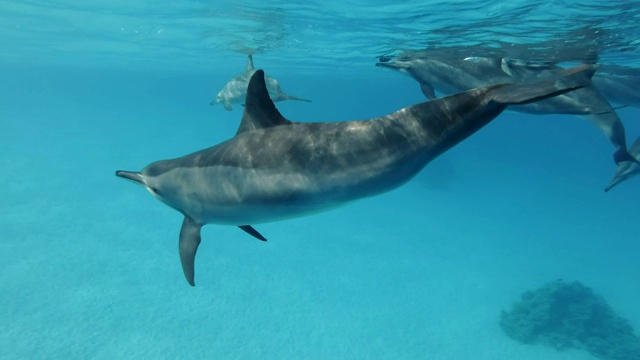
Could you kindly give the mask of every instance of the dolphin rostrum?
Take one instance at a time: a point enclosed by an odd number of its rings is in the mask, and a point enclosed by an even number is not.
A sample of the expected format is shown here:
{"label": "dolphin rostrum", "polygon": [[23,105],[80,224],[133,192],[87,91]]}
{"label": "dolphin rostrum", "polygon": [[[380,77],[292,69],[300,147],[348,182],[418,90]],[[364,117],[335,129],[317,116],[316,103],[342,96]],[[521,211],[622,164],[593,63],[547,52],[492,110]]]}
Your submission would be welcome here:
{"label": "dolphin rostrum", "polygon": [[[606,188],[605,187],[605,192],[607,192],[620,183],[638,175],[640,175],[640,163],[637,162],[622,162],[617,167],[613,178]],[[640,138],[639,136],[629,149],[630,154],[636,158],[640,162]]]}
{"label": "dolphin rostrum", "polygon": [[[226,110],[231,111],[234,103],[238,104],[245,100],[248,84],[250,79],[255,72],[252,55],[249,53],[245,71],[235,77],[228,82],[217,95],[215,100],[211,101],[209,105],[214,105],[219,103],[223,104]],[[310,100],[288,95],[283,92],[277,80],[274,78],[265,75],[265,82],[272,101],[296,100],[300,101],[311,102]]]}
{"label": "dolphin rostrum", "polygon": [[[386,59],[375,64],[378,66],[393,69],[409,75],[419,83],[422,91],[427,98],[432,99],[436,97],[435,90],[448,94],[464,91],[477,87],[506,82],[531,82],[557,76],[564,69],[553,64],[540,67],[506,61],[504,58],[481,57],[455,58],[435,53],[429,56],[421,56],[406,55],[392,60]],[[636,161],[627,150],[624,125],[611,105],[591,82],[580,90],[538,102],[512,106],[508,110],[533,114],[568,114],[582,117],[597,127],[607,138],[614,147],[614,162],[618,164],[625,161]]]}
{"label": "dolphin rostrum", "polygon": [[329,210],[358,199],[376,195],[395,189],[408,181],[432,160],[474,133],[500,114],[508,105],[525,103],[557,95],[584,86],[595,67],[585,65],[564,71],[559,78],[530,84],[504,84],[485,87],[407,107],[382,117],[357,121],[307,123],[287,120],[278,111],[268,94],[263,70],[256,71],[249,83],[243,116],[236,136],[214,146],[179,158],[151,163],[139,172],[117,171],[116,175],[132,181],[146,188],[152,195],[184,215],[179,241],[179,251],[184,274],[189,284],[194,285],[194,259],[200,240],[200,228],[207,223],[237,226],[260,240],[267,240],[250,225],[287,219]]}

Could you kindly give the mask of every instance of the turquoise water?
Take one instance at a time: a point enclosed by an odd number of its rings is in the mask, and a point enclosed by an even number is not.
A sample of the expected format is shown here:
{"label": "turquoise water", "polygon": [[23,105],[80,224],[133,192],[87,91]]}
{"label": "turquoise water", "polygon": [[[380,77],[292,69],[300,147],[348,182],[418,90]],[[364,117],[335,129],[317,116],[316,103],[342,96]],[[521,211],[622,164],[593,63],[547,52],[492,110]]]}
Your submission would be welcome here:
{"label": "turquoise water", "polygon": [[[216,144],[234,135],[242,113],[240,105],[230,112],[209,103],[224,84],[244,68],[247,50],[256,49],[255,64],[279,80],[286,93],[312,99],[312,103],[288,101],[276,104],[285,117],[300,121],[334,121],[375,117],[424,100],[414,80],[374,66],[377,56],[397,49],[421,49],[427,46],[487,45],[494,49],[510,42],[521,56],[529,44],[571,40],[571,47],[597,51],[603,63],[639,67],[639,5],[632,1],[584,2],[569,1],[530,5],[526,2],[407,2],[401,5],[389,1],[287,2],[176,1],[169,5],[141,2],[4,1],[0,6],[0,125],[0,185],[5,189],[0,204],[0,359],[597,359],[586,352],[520,344],[505,335],[499,327],[500,311],[509,309],[522,293],[557,279],[578,280],[601,294],[618,314],[640,330],[640,286],[638,208],[640,178],[631,179],[605,194],[602,190],[614,172],[610,144],[592,125],[572,116],[534,116],[508,112],[427,166],[414,180],[398,190],[323,214],[256,226],[270,241],[262,244],[234,227],[204,226],[196,263],[197,287],[191,288],[184,280],[177,253],[177,239],[182,216],[137,187],[114,176],[115,169],[137,170],[155,160],[175,157]],[[626,127],[629,144],[640,135],[639,110],[628,106],[618,111]],[[583,28],[596,29],[599,36],[562,38]],[[567,48],[531,51],[531,57]]]}

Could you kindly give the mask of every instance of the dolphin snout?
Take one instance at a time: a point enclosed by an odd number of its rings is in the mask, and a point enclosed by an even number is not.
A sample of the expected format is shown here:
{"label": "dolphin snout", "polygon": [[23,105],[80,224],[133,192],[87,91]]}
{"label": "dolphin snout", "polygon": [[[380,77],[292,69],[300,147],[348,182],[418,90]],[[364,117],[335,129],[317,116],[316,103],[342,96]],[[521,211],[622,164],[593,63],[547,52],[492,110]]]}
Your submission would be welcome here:
{"label": "dolphin snout", "polygon": [[374,65],[381,67],[393,68],[395,69],[400,68],[397,63],[393,62],[378,62]]}
{"label": "dolphin snout", "polygon": [[139,172],[132,172],[119,170],[114,174],[119,177],[129,180],[137,184],[145,187],[147,186],[146,181],[143,175]]}
{"label": "dolphin snout", "polygon": [[394,59],[393,61],[387,62],[378,62],[374,65],[381,67],[390,69],[402,72],[406,72],[407,71],[412,67],[410,63]]}

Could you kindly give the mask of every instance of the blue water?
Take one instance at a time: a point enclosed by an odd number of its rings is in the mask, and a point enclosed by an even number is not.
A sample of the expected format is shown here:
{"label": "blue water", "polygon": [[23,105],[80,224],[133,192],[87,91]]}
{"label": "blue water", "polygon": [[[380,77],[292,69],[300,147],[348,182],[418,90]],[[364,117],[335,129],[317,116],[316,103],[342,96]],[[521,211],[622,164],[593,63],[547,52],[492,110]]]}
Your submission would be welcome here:
{"label": "blue water", "polygon": [[[145,2],[4,1],[0,6],[0,170],[0,235],[0,359],[596,359],[587,352],[521,344],[504,335],[498,324],[501,310],[509,309],[521,294],[558,278],[581,281],[599,294],[636,329],[640,329],[639,205],[640,178],[631,179],[605,194],[602,190],[615,170],[610,143],[592,126],[572,116],[533,116],[508,112],[425,168],[420,175],[400,189],[323,214],[256,226],[270,241],[262,244],[234,227],[205,226],[196,263],[197,287],[185,283],[177,253],[177,237],[183,217],[139,188],[114,176],[116,169],[137,170],[155,160],[180,156],[233,137],[242,114],[240,105],[230,112],[208,105],[220,88],[244,68],[247,49],[260,49],[254,56],[257,68],[264,68],[291,94],[314,100],[310,103],[289,101],[276,104],[285,117],[300,121],[334,121],[375,117],[424,100],[414,80],[374,66],[376,56],[395,49],[420,49],[427,45],[496,44],[500,41],[520,44],[560,39],[564,31],[587,26],[607,29],[596,45],[604,62],[639,67],[639,5],[630,1],[587,2],[568,1],[529,5],[525,2],[405,2],[380,1],[284,2],[177,1],[167,5]],[[640,134],[639,110],[630,107],[617,111],[625,123],[629,144]]]}

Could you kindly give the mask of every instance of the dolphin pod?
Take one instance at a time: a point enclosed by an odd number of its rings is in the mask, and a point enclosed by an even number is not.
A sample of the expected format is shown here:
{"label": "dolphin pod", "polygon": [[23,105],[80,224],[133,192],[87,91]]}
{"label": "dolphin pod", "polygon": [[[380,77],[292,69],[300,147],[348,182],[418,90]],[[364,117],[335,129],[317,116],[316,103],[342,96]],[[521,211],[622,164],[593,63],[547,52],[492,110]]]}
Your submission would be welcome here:
{"label": "dolphin pod", "polygon": [[[436,98],[436,90],[448,94],[497,83],[512,82],[529,82],[557,76],[564,69],[554,64],[547,64],[543,66],[531,66],[514,62],[508,62],[503,58],[479,57],[451,57],[435,53],[431,55],[402,55],[395,58],[386,58],[375,65],[399,71],[415,79],[420,85],[422,91],[427,98],[432,99]],[[579,90],[538,102],[510,107],[513,111],[535,114],[568,114],[582,117],[597,127],[607,138],[614,147],[614,162],[618,164],[629,161],[638,162],[627,150],[626,138],[624,125],[607,99],[592,83]]]}
{"label": "dolphin pod", "polygon": [[184,217],[179,239],[179,253],[184,274],[188,283],[194,286],[196,252],[201,241],[201,226],[208,224],[235,225],[260,240],[267,240],[251,225],[288,219],[329,210],[359,199],[377,195],[395,189],[408,181],[430,162],[492,121],[510,105],[524,104],[548,98],[587,86],[595,70],[594,66],[584,65],[562,71],[557,78],[530,83],[491,85],[406,107],[384,116],[366,120],[312,123],[291,121],[282,116],[270,98],[263,70],[258,70],[252,76],[248,85],[244,111],[236,136],[212,147],[178,158],[153,162],[139,172],[117,171],[116,175],[142,186],[158,199],[181,213]]}

